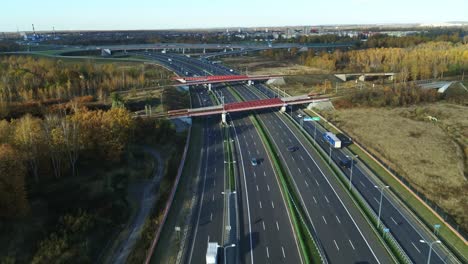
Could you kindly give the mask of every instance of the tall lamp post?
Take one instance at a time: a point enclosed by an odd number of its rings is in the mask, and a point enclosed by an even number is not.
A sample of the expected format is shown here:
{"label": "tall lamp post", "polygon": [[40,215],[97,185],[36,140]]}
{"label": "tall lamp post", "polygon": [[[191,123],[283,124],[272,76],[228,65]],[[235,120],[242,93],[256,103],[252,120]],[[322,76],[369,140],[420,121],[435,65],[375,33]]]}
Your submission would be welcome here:
{"label": "tall lamp post", "polygon": [[226,258],[227,260],[226,255],[226,250],[227,248],[231,248],[236,246],[236,244],[230,244],[232,245],[225,246],[224,249],[224,264],[226,264]]}
{"label": "tall lamp post", "polygon": [[440,240],[432,241],[434,242],[429,242],[425,240],[420,240],[421,243],[424,243],[429,244],[429,251],[428,255],[427,264],[430,264],[431,254],[433,245],[437,243],[440,244],[441,242]]}
{"label": "tall lamp post", "polygon": [[381,227],[380,226],[381,220],[381,211],[382,205],[383,191],[388,188],[389,188],[389,186],[385,186],[381,187],[375,185],[374,187],[380,190],[381,193],[379,206],[378,219],[378,223],[377,228]]}
{"label": "tall lamp post", "polygon": [[354,159],[358,158],[358,155],[350,156],[347,155],[346,157],[349,158],[351,158],[351,169],[349,183],[349,187],[351,191],[352,188],[352,179],[353,173]]}

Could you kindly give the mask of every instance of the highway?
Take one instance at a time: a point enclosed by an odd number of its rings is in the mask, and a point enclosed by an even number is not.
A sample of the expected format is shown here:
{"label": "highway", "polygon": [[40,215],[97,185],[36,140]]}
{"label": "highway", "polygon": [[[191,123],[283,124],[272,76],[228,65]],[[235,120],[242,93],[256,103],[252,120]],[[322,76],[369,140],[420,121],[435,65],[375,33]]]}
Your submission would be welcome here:
{"label": "highway", "polygon": [[[258,115],[260,119],[268,129],[269,135],[272,141],[280,151],[279,155],[289,174],[293,179],[302,202],[305,206],[308,218],[311,222],[330,263],[343,263],[347,262],[354,263],[362,262],[371,263],[388,263],[392,261],[363,218],[346,195],[339,190],[340,186],[328,180],[324,173],[331,174],[324,165],[318,166],[316,161],[320,162],[320,157],[313,156],[311,149],[303,147],[291,153],[287,151],[288,147],[301,145],[297,138],[281,119],[272,111],[261,111]],[[232,88],[238,91],[245,100],[254,100],[259,98],[242,84]],[[234,98],[228,91],[222,88],[227,98]]]}
{"label": "highway", "polygon": [[[236,158],[237,172],[237,192],[236,196],[239,207],[239,225],[238,258],[241,263],[303,263],[290,218],[272,166],[257,132],[246,116],[241,119],[232,120],[231,134],[234,138],[237,154]],[[198,195],[202,201],[200,211],[200,217],[193,220],[193,225],[197,227],[188,244],[194,249],[186,254],[186,263],[199,263],[200,256],[206,252],[206,244],[209,234],[211,241],[212,235],[219,238],[223,227],[211,222],[205,227],[203,221],[197,219],[205,219],[210,215],[214,207],[218,216],[220,210],[210,203],[208,196],[213,195],[209,189],[212,182],[220,176],[210,174],[210,170],[214,173],[214,169],[209,169],[212,158],[210,154],[212,143],[205,136],[204,147],[207,154],[202,157],[202,171],[207,170],[206,181]],[[168,66],[181,70],[185,74],[204,74],[191,65],[175,64],[179,61],[173,60],[170,64],[166,57],[162,59]],[[201,97],[201,103],[207,99],[207,93],[202,92],[198,89],[193,89],[195,95]],[[252,166],[251,161],[253,155],[259,160],[258,166]],[[161,55],[152,57],[161,60]],[[222,189],[216,192],[221,193]]]}
{"label": "highway", "polygon": [[[294,177],[301,178],[299,186],[302,188],[310,188],[315,191],[313,193],[309,190],[300,190],[306,193],[301,195],[303,201],[307,199],[307,207],[311,220],[320,231],[321,243],[324,248],[328,259],[333,263],[339,263],[349,261],[355,262],[382,263],[387,263],[392,261],[388,256],[384,249],[372,232],[373,232],[356,209],[351,205],[353,217],[351,215],[333,189],[324,176],[318,177],[316,181],[311,179],[304,179],[307,170],[310,170],[312,175],[320,175],[320,170],[316,167],[305,164],[308,163],[313,164],[310,156],[303,160],[302,168],[291,173]],[[240,151],[248,154],[242,156],[254,157],[256,142],[261,142],[259,137],[256,141],[246,142],[244,146],[240,146]],[[221,85],[212,88],[222,92],[226,103],[236,102],[235,98]],[[244,116],[241,120],[233,119],[234,127],[242,126],[253,130],[252,124]],[[365,237],[353,218],[357,218],[358,223],[363,226],[365,233],[370,234]],[[244,94],[245,100],[254,100],[258,98],[249,94]],[[325,187],[319,188],[312,188],[307,181],[311,184],[321,184]],[[290,140],[295,136],[290,132],[283,137]],[[276,131],[286,133],[287,128],[283,127],[279,127]],[[196,69],[185,63],[184,67],[196,72]],[[241,189],[247,188],[247,193],[252,186],[248,184]],[[262,194],[258,199],[265,198]],[[237,89],[244,86],[236,86],[235,89]],[[376,249],[379,259],[373,249]],[[173,62],[179,58],[173,58]],[[256,182],[254,190],[258,185]],[[351,202],[347,201],[349,207]],[[287,149],[285,145],[283,149]],[[268,189],[271,189],[268,184]],[[288,157],[295,158],[288,155]]]}
{"label": "highway", "polygon": [[[223,239],[224,203],[222,192],[224,191],[225,181],[224,159],[223,152],[223,140],[218,120],[212,119],[206,119],[203,131],[203,149],[199,173],[199,186],[197,190],[197,209],[192,217],[191,231],[189,235],[186,257],[184,263],[204,263],[207,245],[208,241],[215,242],[222,244]],[[192,93],[192,102],[194,107],[200,107],[211,104],[211,102],[207,94],[199,91],[198,93]]]}
{"label": "highway", "polygon": [[[428,252],[429,248],[427,244],[423,244],[419,241],[423,239],[427,241],[435,241],[436,239],[431,232],[421,226],[422,225],[405,207],[402,203],[395,198],[384,191],[382,203],[381,219],[385,226],[387,226],[396,239],[414,263],[424,263],[427,259]],[[380,190],[374,187],[383,185],[371,175],[372,173],[363,163],[358,161],[353,170],[353,179],[352,177],[353,188],[357,189],[372,208],[377,213],[379,209]],[[431,263],[457,263],[459,262],[436,245],[433,249],[434,251],[431,258]],[[332,159],[336,162],[347,157],[346,155],[351,156],[352,154],[347,148],[337,149],[332,149]],[[326,131],[322,126],[318,125],[316,133],[317,137],[317,142],[324,150],[329,151],[329,147],[328,143],[324,141],[321,135]],[[316,123],[304,122],[304,129],[313,137]],[[299,123],[300,119],[299,114],[308,116],[301,109],[295,109],[292,113],[293,118]],[[274,97],[274,92],[258,84],[257,88],[271,97]],[[349,179],[351,174],[349,169],[342,169]],[[288,110],[287,114],[291,114]]]}

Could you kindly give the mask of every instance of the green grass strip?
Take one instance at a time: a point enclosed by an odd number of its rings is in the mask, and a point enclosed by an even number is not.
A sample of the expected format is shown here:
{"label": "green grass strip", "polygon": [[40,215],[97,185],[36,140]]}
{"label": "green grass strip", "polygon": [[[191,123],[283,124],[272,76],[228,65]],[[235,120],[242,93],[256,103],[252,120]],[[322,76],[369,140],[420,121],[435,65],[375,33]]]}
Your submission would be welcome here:
{"label": "green grass strip", "polygon": [[[305,213],[294,190],[294,187],[291,181],[278,158],[277,150],[275,148],[272,144],[266,133],[263,126],[259,121],[256,116],[249,117],[259,133],[262,140],[273,163],[273,166],[279,178],[280,183],[280,187],[285,196],[287,207],[292,219],[294,230],[298,238],[302,254],[306,263],[323,263],[323,261],[317,246],[310,232],[311,229],[304,219]],[[242,97],[235,90],[228,86],[228,89],[238,101],[244,101]]]}

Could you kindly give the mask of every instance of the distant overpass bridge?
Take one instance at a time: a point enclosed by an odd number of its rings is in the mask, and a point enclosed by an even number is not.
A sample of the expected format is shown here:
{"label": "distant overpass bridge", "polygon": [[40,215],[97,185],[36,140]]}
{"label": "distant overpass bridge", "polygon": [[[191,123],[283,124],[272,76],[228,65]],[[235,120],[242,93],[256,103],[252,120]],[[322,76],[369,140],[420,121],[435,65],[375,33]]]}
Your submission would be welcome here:
{"label": "distant overpass bridge", "polygon": [[247,81],[249,82],[257,80],[267,80],[283,78],[283,75],[258,75],[254,76],[248,75],[220,75],[216,76],[210,76],[188,77],[175,77],[172,79],[179,82],[179,86],[191,85],[210,84],[219,83],[234,82]]}
{"label": "distant overpass bridge", "polygon": [[239,102],[200,108],[188,109],[173,110],[167,112],[167,117],[171,118],[190,117],[195,117],[212,115],[221,114],[223,122],[225,122],[227,113],[247,111],[263,109],[272,108],[278,107],[283,113],[288,105],[293,105],[313,103],[329,101],[329,98],[316,98],[305,95],[300,96],[289,97],[279,98],[273,98],[251,101]]}
{"label": "distant overpass bridge", "polygon": [[396,73],[390,72],[384,72],[382,73],[353,73],[339,74],[335,74],[335,77],[342,80],[342,81],[346,81],[350,79],[351,78],[355,79],[356,78],[361,81],[365,81],[370,78],[374,78],[379,77],[387,78],[391,80],[393,80],[394,77]]}

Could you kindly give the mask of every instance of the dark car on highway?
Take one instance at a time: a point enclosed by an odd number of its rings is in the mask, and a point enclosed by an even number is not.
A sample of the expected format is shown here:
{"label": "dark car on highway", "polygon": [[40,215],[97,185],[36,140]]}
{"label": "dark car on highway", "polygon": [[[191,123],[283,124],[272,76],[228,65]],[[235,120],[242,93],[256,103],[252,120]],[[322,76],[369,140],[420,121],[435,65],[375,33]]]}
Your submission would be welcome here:
{"label": "dark car on highway", "polygon": [[286,149],[290,152],[294,152],[300,148],[296,146],[290,146]]}

